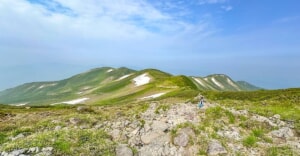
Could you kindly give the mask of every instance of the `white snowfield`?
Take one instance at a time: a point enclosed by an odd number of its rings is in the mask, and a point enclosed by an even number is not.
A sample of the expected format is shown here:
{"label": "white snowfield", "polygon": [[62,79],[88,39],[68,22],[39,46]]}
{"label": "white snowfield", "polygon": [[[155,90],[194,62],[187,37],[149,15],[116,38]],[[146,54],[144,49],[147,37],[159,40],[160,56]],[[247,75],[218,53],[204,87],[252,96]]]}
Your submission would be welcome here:
{"label": "white snowfield", "polygon": [[132,75],[133,74],[127,74],[129,75],[125,75],[116,80],[117,81],[123,80],[124,79]]}
{"label": "white snowfield", "polygon": [[14,104],[16,105],[14,106],[23,106],[29,103],[27,102],[25,103]]}
{"label": "white snowfield", "polygon": [[201,81],[195,77],[192,78],[202,86],[205,87],[207,86]]}
{"label": "white snowfield", "polygon": [[210,79],[214,82],[213,83],[222,88],[223,88],[225,87],[214,78]]}
{"label": "white snowfield", "polygon": [[107,69],[107,73],[111,72],[115,69],[109,69],[108,71]]}
{"label": "white snowfield", "polygon": [[145,99],[156,98],[161,96],[167,93],[158,93],[156,94],[155,94],[141,98],[141,99]]}
{"label": "white snowfield", "polygon": [[37,89],[42,89],[42,88],[58,85],[55,83],[51,84],[48,84],[42,85]]}
{"label": "white snowfield", "polygon": [[133,79],[134,82],[135,80],[135,85],[138,86],[144,85],[150,82],[151,79],[148,75],[147,77],[147,73],[145,73]]}
{"label": "white snowfield", "polygon": [[68,104],[72,105],[81,103],[87,101],[85,100],[89,100],[89,98],[80,98],[82,99],[77,99],[69,101],[62,102],[62,103],[67,104]]}

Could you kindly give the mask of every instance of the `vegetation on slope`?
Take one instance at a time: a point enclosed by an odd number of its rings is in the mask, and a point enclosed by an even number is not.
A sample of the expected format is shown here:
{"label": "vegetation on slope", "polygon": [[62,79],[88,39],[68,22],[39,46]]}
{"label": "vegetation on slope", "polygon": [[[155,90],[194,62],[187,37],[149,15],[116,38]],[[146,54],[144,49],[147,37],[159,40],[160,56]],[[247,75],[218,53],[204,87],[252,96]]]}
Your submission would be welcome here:
{"label": "vegetation on slope", "polygon": [[229,107],[233,107],[237,109],[245,109],[258,114],[269,117],[275,114],[280,114],[283,119],[288,121],[295,122],[298,130],[300,130],[300,91],[299,87],[294,89],[272,90],[263,90],[248,92],[215,92],[211,91],[203,92],[201,93],[208,99],[221,104]]}

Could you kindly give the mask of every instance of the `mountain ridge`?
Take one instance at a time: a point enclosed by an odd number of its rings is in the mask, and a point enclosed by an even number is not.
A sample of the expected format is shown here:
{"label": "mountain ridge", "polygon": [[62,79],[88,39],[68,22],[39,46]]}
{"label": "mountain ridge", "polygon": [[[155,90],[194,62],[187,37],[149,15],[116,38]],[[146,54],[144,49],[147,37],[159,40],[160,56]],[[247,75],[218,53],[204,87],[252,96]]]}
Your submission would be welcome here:
{"label": "mountain ridge", "polygon": [[180,75],[175,75],[156,69],[145,69],[138,71],[123,67],[118,68],[106,67],[99,68],[95,68],[59,81],[50,81],[26,83],[0,92],[0,103],[11,104],[27,103],[36,104],[44,104],[59,103],[70,100],[81,98],[90,99],[88,104],[102,103],[98,101],[105,101],[117,98],[124,97],[124,99],[128,96],[133,100],[140,99],[144,96],[151,96],[151,94],[177,93],[183,90],[191,90],[195,92],[202,90],[227,91],[245,91],[258,90],[259,88],[246,82],[235,82],[228,76],[224,74],[215,74],[204,77],[200,77]]}

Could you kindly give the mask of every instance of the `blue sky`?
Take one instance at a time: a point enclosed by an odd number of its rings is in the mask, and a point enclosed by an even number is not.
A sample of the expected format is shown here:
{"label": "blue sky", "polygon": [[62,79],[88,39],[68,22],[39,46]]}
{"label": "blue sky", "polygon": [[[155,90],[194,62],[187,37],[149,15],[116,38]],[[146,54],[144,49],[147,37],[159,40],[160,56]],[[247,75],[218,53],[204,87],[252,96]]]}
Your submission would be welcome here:
{"label": "blue sky", "polygon": [[138,70],[148,68],[156,68],[174,74],[181,74],[197,76],[205,76],[210,74],[219,73],[227,74],[235,80],[244,80],[261,87],[269,89],[300,87],[300,1],[295,0],[170,0],[70,0],[0,0],[0,90],[6,89],[28,82],[36,81],[59,80],[90,69],[104,66],[119,67],[123,66]]}

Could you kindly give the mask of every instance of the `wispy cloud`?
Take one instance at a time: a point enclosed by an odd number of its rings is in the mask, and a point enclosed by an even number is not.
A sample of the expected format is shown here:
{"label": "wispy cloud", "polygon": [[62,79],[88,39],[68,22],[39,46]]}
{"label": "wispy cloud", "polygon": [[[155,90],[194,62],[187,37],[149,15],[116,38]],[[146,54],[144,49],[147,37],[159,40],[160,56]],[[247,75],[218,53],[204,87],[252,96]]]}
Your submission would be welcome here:
{"label": "wispy cloud", "polygon": [[234,8],[233,7],[229,5],[227,6],[221,6],[222,9],[226,11],[230,11]]}
{"label": "wispy cloud", "polygon": [[224,3],[228,1],[229,0],[199,0],[198,3],[201,4],[211,4]]}

